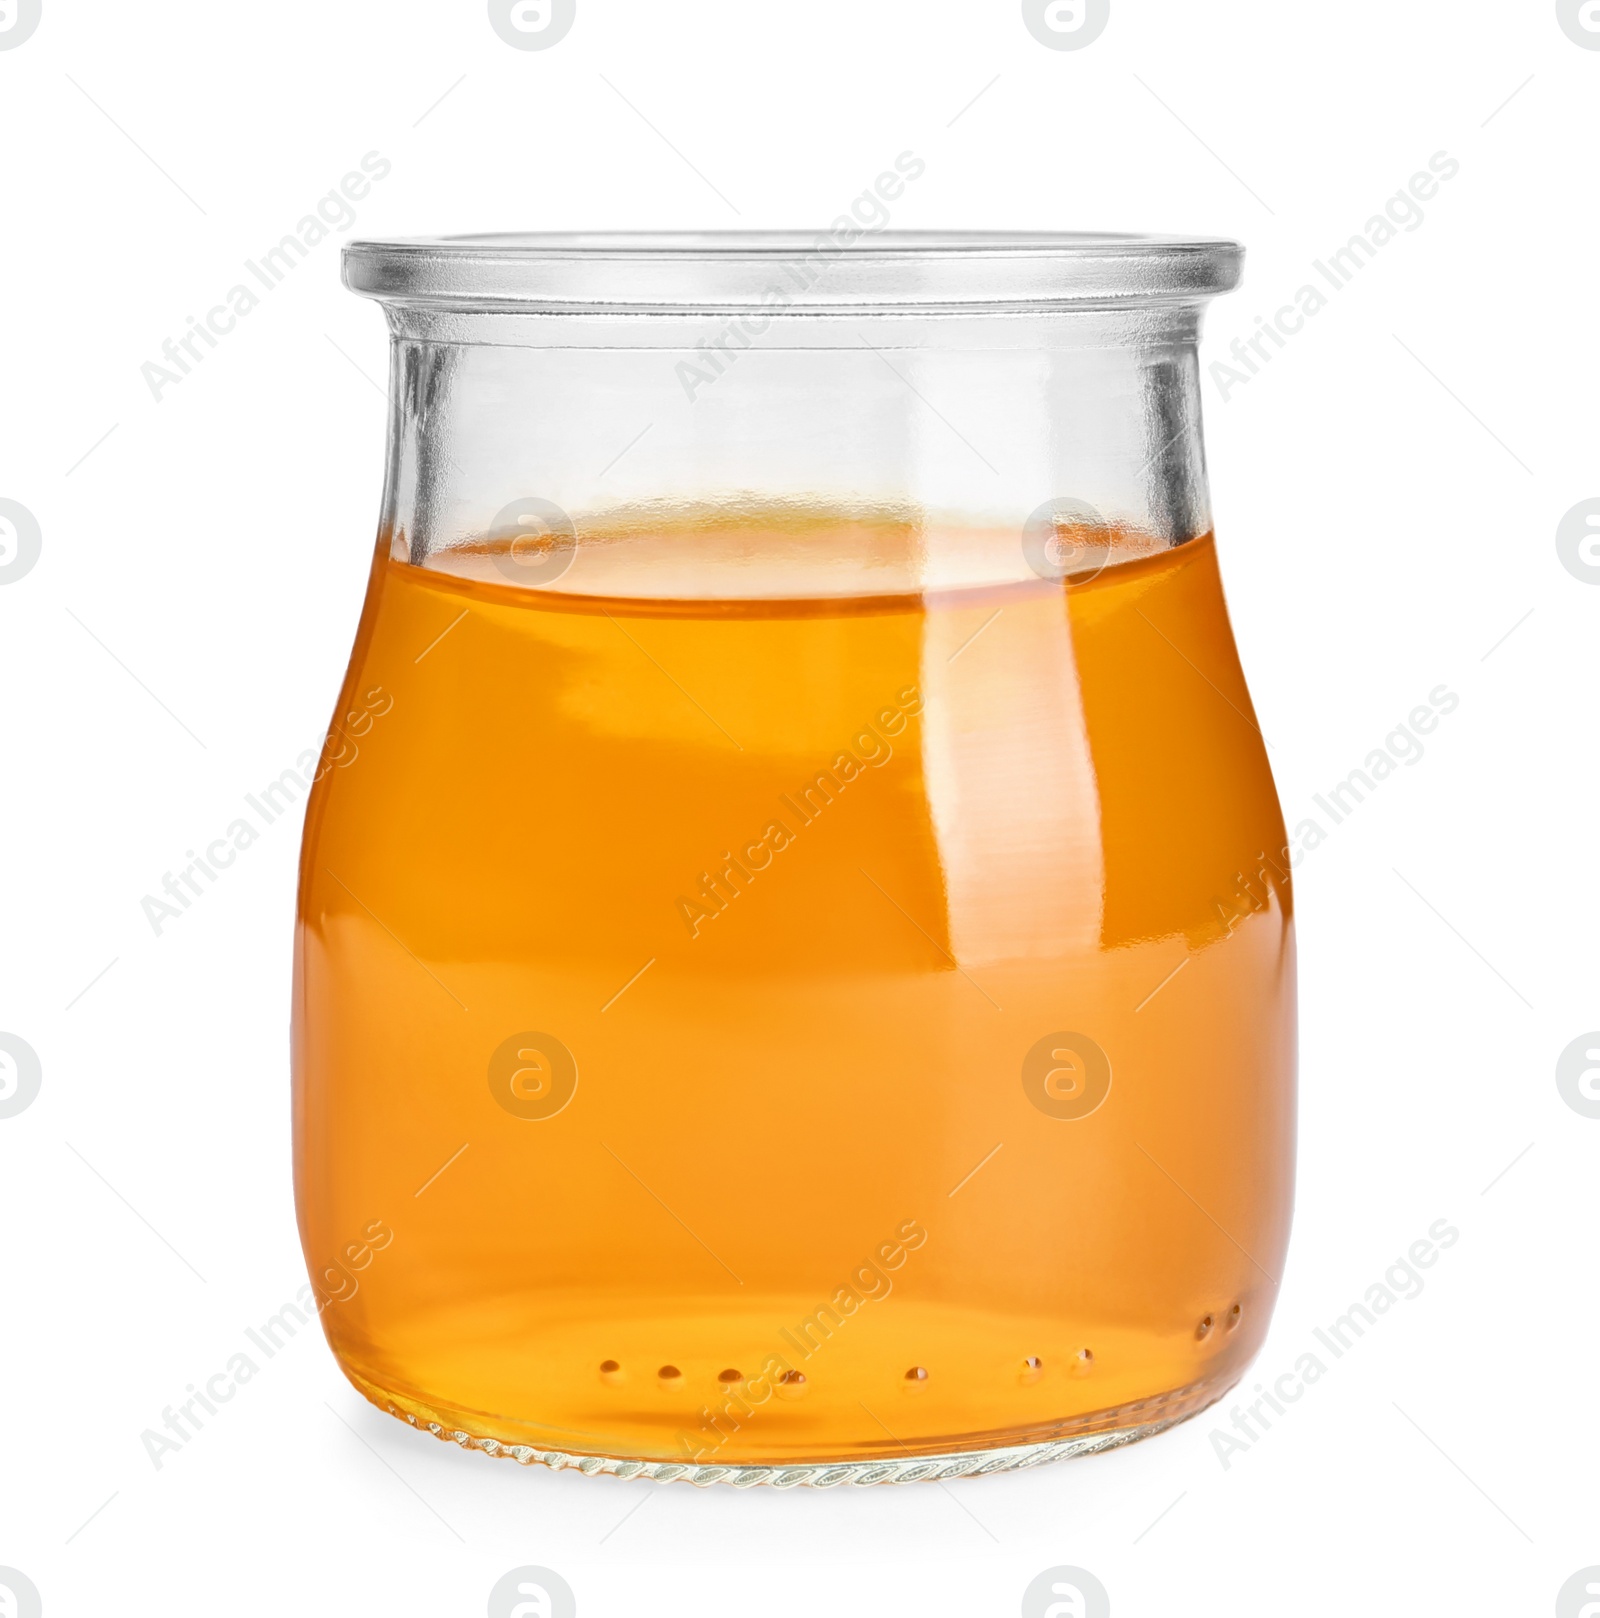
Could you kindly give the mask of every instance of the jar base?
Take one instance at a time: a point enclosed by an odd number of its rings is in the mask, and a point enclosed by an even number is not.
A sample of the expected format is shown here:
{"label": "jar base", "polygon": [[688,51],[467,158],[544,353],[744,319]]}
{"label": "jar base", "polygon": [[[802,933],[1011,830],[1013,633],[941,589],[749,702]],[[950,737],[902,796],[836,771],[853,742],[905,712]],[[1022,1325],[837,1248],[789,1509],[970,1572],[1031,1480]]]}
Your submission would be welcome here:
{"label": "jar base", "polygon": [[[456,1414],[385,1390],[345,1368],[341,1367],[356,1389],[379,1409],[441,1440],[524,1464],[660,1482],[685,1482],[700,1487],[721,1483],[734,1487],[823,1488],[954,1480],[1019,1470],[1110,1450],[1162,1433],[1194,1417],[1224,1397],[1238,1381],[1240,1372],[1204,1379],[1185,1388],[1060,1424],[1067,1432],[1045,1441],[1006,1442],[1007,1435],[996,1435],[993,1443],[939,1452],[763,1464],[706,1464],[547,1449],[469,1429]],[[475,1427],[482,1418],[468,1417]]]}

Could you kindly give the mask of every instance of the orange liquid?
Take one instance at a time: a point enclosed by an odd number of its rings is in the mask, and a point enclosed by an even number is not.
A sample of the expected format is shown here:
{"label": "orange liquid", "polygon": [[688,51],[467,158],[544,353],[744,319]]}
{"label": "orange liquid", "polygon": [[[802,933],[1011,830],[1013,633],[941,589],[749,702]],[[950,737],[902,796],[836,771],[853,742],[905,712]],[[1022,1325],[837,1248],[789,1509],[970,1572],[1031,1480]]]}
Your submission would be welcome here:
{"label": "orange liquid", "polygon": [[383,1407],[478,1436],[572,1453],[737,1464],[903,1457],[1153,1424],[1201,1409],[1236,1379],[1264,1336],[1287,1237],[1293,1136],[1293,950],[1280,812],[1232,641],[1210,537],[1105,569],[1095,580],[823,601],[562,596],[377,560],[325,773],[308,808],[298,917],[296,1141],[300,1223],[330,1342],[352,1382]]}

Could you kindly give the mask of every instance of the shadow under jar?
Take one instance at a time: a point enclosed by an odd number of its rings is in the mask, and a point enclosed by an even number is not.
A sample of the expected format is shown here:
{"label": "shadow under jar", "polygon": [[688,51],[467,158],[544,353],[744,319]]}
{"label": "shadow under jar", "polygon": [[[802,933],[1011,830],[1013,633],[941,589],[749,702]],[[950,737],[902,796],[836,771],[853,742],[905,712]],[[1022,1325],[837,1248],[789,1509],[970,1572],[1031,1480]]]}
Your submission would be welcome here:
{"label": "shadow under jar", "polygon": [[307,812],[297,926],[295,1124],[298,1218],[327,1336],[349,1380],[382,1409],[489,1452],[659,1478],[817,1484],[964,1475],[1112,1446],[1194,1415],[1236,1382],[1268,1329],[1292,1201],[1295,1033],[1291,901],[1279,807],[1227,618],[1209,517],[1195,348],[1204,302],[1237,282],[1240,249],[1225,241],[1109,236],[879,234],[843,248],[792,235],[477,237],[350,244],[346,284],[382,302],[393,338],[388,463],[377,552],[348,674]]}

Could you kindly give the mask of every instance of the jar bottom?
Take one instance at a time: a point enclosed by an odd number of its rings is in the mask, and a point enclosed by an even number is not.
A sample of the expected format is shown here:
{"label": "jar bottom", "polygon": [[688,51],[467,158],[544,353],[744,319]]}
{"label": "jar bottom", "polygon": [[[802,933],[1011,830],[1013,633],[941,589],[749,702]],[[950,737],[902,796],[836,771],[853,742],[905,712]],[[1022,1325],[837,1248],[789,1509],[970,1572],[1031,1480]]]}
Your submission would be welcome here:
{"label": "jar bottom", "polygon": [[1051,1424],[1048,1438],[1037,1429],[951,1437],[948,1448],[897,1444],[880,1454],[736,1464],[702,1463],[545,1448],[493,1434],[494,1419],[429,1403],[382,1387],[344,1365],[340,1366],[354,1387],[379,1409],[442,1440],[529,1465],[662,1482],[682,1481],[703,1487],[719,1483],[738,1488],[758,1486],[822,1488],[953,1480],[1018,1470],[1107,1451],[1162,1433],[1196,1416],[1224,1397],[1240,1378],[1240,1369],[1233,1368],[1164,1394]]}

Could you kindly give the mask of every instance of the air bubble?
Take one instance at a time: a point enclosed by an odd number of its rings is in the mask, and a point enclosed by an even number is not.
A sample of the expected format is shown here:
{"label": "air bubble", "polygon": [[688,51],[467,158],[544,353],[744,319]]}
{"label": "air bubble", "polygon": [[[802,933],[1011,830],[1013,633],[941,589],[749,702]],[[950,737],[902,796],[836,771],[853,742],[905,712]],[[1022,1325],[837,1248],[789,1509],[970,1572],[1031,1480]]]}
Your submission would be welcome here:
{"label": "air bubble", "polygon": [[780,1396],[789,1399],[799,1398],[806,1391],[807,1379],[799,1370],[789,1369],[778,1380],[777,1390]]}
{"label": "air bubble", "polygon": [[910,1386],[919,1386],[927,1382],[930,1373],[923,1366],[914,1366],[905,1372],[904,1381]]}
{"label": "air bubble", "polygon": [[1215,1323],[1213,1315],[1209,1313],[1202,1317],[1195,1329],[1195,1336],[1197,1341],[1203,1341],[1209,1336]]}
{"label": "air bubble", "polygon": [[682,1381],[682,1371],[674,1365],[666,1364],[659,1368],[657,1375],[661,1383],[668,1386],[675,1386]]}
{"label": "air bubble", "polygon": [[1074,1365],[1074,1373],[1080,1376],[1088,1374],[1093,1368],[1095,1356],[1089,1348],[1082,1348],[1076,1353]]}
{"label": "air bubble", "polygon": [[1231,1332],[1239,1325],[1242,1315],[1242,1305],[1238,1302],[1234,1302],[1229,1310],[1226,1322],[1226,1329]]}
{"label": "air bubble", "polygon": [[726,1385],[736,1383],[742,1380],[741,1372],[733,1368],[727,1368],[718,1373],[717,1382]]}
{"label": "air bubble", "polygon": [[624,1374],[620,1363],[614,1359],[607,1359],[600,1364],[599,1371],[602,1380],[610,1384],[617,1384],[624,1380]]}

